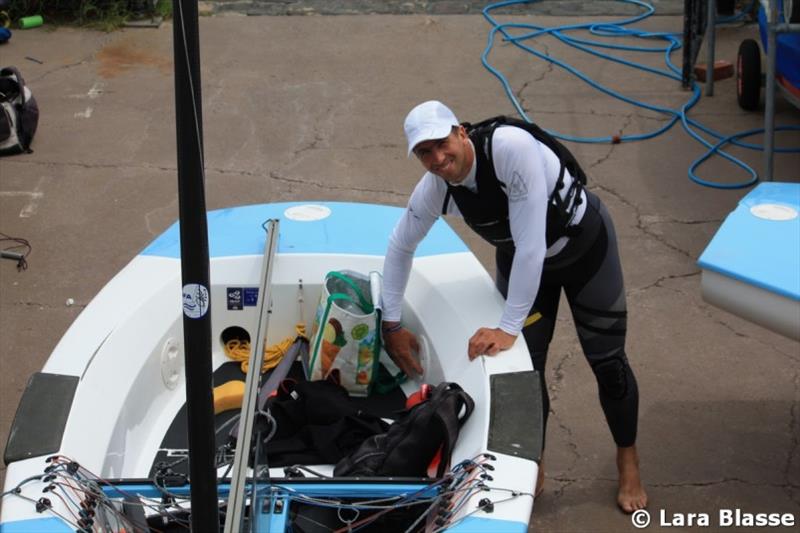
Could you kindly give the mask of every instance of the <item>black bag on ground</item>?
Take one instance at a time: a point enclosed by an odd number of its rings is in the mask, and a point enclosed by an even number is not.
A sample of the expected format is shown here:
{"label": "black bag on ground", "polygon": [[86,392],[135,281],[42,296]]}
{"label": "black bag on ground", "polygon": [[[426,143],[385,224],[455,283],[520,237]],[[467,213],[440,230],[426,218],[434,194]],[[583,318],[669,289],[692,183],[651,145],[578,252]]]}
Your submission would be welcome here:
{"label": "black bag on ground", "polygon": [[437,478],[442,477],[449,466],[449,460],[457,439],[460,428],[474,410],[474,400],[456,383],[442,383],[433,389],[430,398],[406,411],[389,428],[387,432],[370,437],[353,453],[339,462],[334,469],[334,476],[356,476],[373,477],[390,476],[427,477],[427,469],[438,450],[442,447],[442,458],[437,469]]}
{"label": "black bag on ground", "polygon": [[11,155],[26,152],[31,152],[30,146],[38,124],[39,111],[37,103],[30,90],[26,85],[19,71],[13,65],[0,69],[0,155]]}

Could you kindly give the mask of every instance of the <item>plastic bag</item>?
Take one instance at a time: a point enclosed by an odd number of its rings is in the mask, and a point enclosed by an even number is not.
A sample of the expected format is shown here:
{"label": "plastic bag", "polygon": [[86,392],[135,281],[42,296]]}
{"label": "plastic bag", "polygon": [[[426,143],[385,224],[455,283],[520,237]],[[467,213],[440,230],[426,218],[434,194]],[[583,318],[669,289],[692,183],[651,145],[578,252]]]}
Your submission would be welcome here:
{"label": "plastic bag", "polygon": [[345,388],[352,395],[367,396],[376,379],[381,348],[380,327],[380,311],[375,304],[379,301],[380,287],[380,276],[376,273],[366,275],[350,271],[334,271],[326,275],[312,331],[312,339],[309,369],[309,379],[316,380],[331,378]]}

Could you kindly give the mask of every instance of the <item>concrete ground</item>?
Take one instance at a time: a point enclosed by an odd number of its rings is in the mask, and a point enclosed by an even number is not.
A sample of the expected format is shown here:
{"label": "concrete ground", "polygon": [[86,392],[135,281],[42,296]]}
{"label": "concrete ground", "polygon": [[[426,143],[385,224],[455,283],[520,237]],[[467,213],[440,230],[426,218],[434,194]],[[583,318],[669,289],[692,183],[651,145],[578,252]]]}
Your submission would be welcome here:
{"label": "concrete ground", "polygon": [[[709,513],[712,527],[721,508],[756,513],[791,513],[800,522],[800,345],[704,303],[696,259],[745,191],[699,187],[687,178],[687,168],[704,150],[678,126],[655,139],[631,144],[569,144],[590,176],[590,188],[603,198],[615,219],[627,284],[629,315],[628,353],[641,390],[639,440],[642,468],[656,528],[660,514]],[[402,126],[406,111],[423,99],[438,98],[448,102],[463,121],[514,111],[495,78],[480,66],[488,26],[480,15],[263,17],[219,16],[201,18],[207,196],[209,209],[248,203],[309,199],[404,204],[421,172],[417,162],[406,158]],[[0,159],[0,232],[30,240],[29,268],[19,273],[11,261],[0,263],[0,440],[4,443],[28,376],[39,369],[70,323],[118,270],[177,217],[171,24],[155,29],[129,29],[108,34],[67,28],[19,31],[0,50],[1,63],[19,66],[37,98],[42,113],[33,153]],[[601,413],[591,370],[583,360],[569,314],[563,305],[547,370],[552,406],[546,446],[546,491],[536,502],[531,529],[550,532],[613,532],[634,530],[629,518],[616,509],[614,447]],[[667,118],[611,100],[550,65],[499,43],[490,59],[505,72],[532,118],[547,128],[575,135],[635,134],[660,126]],[[678,83],[591,59],[548,38],[536,46],[631,96],[675,107],[688,98]],[[727,133],[761,126],[763,114],[742,112],[736,105],[734,80],[719,81],[714,98],[700,100],[691,116]],[[719,30],[717,58],[734,61],[739,40],[757,34],[751,26]],[[701,169],[702,176],[728,182],[744,179],[744,174],[717,157]],[[456,220],[451,222],[490,272],[494,270],[492,251]],[[776,176],[784,181],[800,182],[800,156],[776,155]],[[641,25],[655,31],[681,31],[681,17],[653,17]],[[800,124],[800,112],[779,99],[776,117],[781,124]],[[519,16],[513,20],[551,25],[598,19]],[[760,171],[761,153],[733,150]],[[800,146],[800,134],[778,135],[779,144]],[[660,65],[660,53],[640,60]]]}

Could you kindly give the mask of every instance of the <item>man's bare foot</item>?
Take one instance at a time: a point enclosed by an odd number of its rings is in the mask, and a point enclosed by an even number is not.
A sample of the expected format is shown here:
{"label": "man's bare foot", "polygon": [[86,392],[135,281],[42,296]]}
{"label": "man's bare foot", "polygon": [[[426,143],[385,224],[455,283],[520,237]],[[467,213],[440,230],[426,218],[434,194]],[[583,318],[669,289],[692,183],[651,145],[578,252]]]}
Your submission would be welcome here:
{"label": "man's bare foot", "polygon": [[647,495],[642,485],[640,475],[638,454],[635,446],[618,448],[617,457],[617,463],[619,474],[619,489],[617,503],[622,510],[627,513],[632,513],[637,510],[644,509],[647,505]]}
{"label": "man's bare foot", "polygon": [[540,461],[538,467],[538,472],[535,490],[534,491],[534,498],[538,498],[544,490],[543,483],[544,485],[544,474],[543,463],[544,462]]}

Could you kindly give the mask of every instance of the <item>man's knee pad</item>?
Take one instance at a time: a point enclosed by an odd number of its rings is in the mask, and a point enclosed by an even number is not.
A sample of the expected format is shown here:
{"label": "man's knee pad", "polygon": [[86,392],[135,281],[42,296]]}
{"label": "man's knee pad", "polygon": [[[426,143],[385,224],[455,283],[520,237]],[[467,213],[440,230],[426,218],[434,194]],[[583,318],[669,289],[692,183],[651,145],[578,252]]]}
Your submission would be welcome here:
{"label": "man's knee pad", "polygon": [[624,398],[628,391],[628,365],[626,360],[621,357],[612,357],[601,361],[593,365],[592,369],[595,375],[602,393],[603,393],[611,399],[618,400]]}

